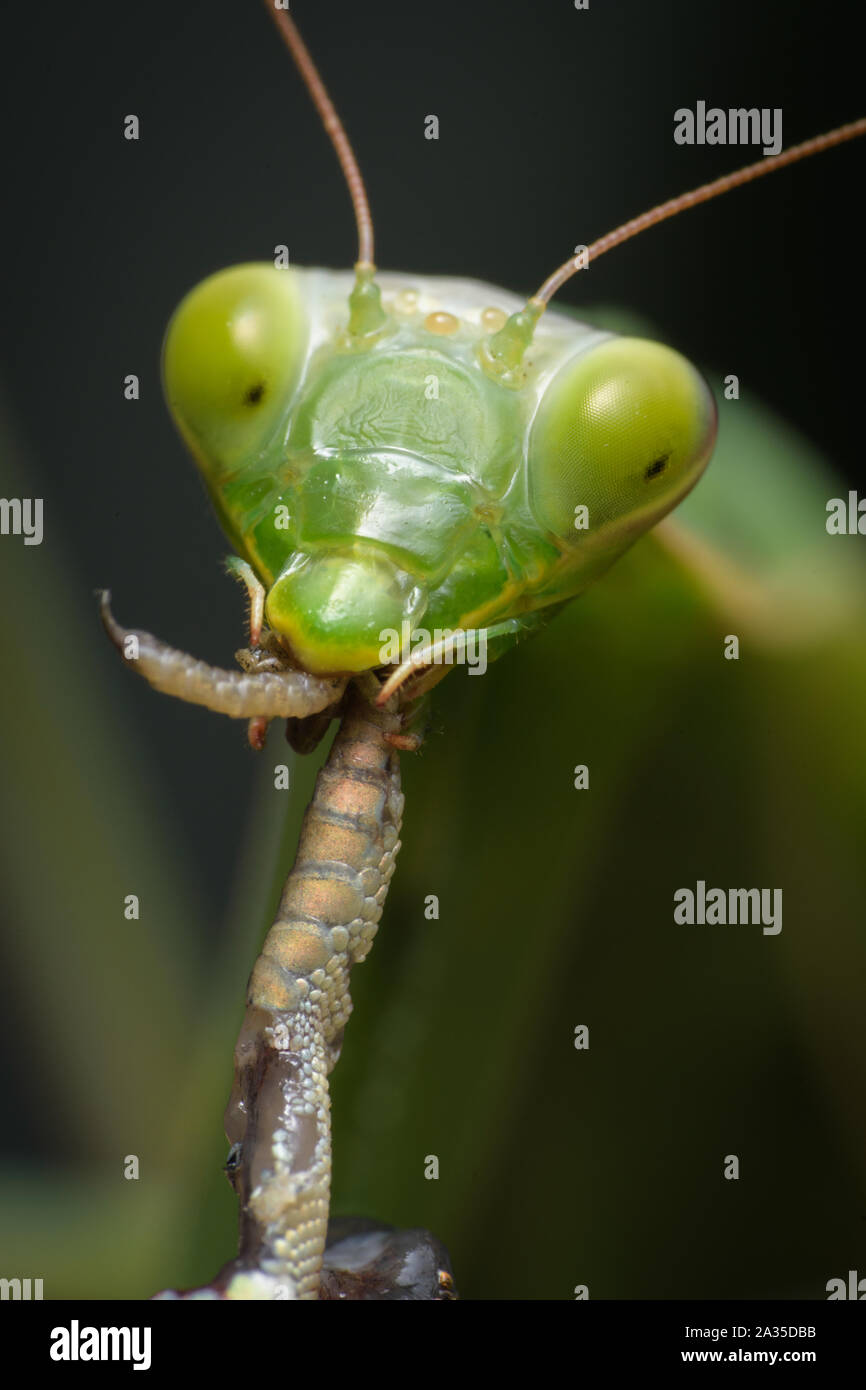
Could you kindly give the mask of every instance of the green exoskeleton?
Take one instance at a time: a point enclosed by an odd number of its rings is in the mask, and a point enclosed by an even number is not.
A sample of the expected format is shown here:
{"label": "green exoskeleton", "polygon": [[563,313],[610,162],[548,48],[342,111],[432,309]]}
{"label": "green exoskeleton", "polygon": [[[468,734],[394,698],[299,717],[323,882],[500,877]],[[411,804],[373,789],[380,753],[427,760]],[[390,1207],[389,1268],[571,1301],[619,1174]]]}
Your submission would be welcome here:
{"label": "green exoskeleton", "polygon": [[530,350],[505,372],[493,354],[490,321],[524,313],[520,302],[485,284],[380,276],[356,331],[348,304],[357,293],[350,274],[249,265],[222,272],[198,287],[179,307],[165,341],[165,382],[173,412],[200,465],[224,526],[266,590],[264,619],[305,670],[327,676],[382,667],[386,632],[480,629],[504,646],[580,590],[689,491],[709,459],[715,433],[715,403],[699,374],[666,346],[602,334],[551,313],[537,327]]}
{"label": "green exoskeleton", "polygon": [[288,717],[297,746],[307,747],[338,713],[345,722],[305,823],[295,869],[251,980],[228,1118],[232,1176],[242,1201],[241,1253],[217,1287],[231,1296],[317,1295],[327,1217],[330,1164],[327,1081],[349,1012],[348,972],[368,951],[394,866],[402,809],[396,749],[415,746],[402,725],[404,709],[439,680],[472,640],[491,660],[540,627],[679,503],[699,479],[712,453],[717,421],[714,399],[697,369],[667,346],[594,330],[546,307],[557,287],[598,255],[667,216],[866,130],[863,119],[664,204],[603,238],[562,265],[528,302],[478,281],[376,273],[367,198],[348,141],[291,19],[271,9],[334,142],[352,195],[360,239],[356,269],[342,272],[267,264],[243,264],[210,277],[183,299],[166,332],[163,365],[166,397],[236,553],[229,565],[250,591],[250,647],[238,654],[242,672],[215,671],[143,634],[125,633],[102,605],[108,631],[148,681],[167,692],[251,722],[251,742],[260,747],[269,718]]}

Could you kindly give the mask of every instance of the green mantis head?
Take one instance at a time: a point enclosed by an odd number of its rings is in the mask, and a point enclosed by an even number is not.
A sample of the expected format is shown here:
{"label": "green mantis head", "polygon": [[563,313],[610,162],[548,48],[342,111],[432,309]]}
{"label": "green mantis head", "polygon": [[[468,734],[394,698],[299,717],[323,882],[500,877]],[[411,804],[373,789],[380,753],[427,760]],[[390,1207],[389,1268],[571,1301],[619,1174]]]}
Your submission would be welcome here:
{"label": "green mantis head", "polygon": [[547,307],[565,281],[629,238],[691,207],[820,150],[866,132],[866,121],[855,122],[665,202],[574,252],[526,302],[479,282],[376,274],[371,213],[354,152],[295,24],[281,9],[271,11],[334,146],[352,201],[359,239],[355,274],[246,264],[212,277],[186,297],[169,326],[164,353],[164,381],[171,410],[204,475],[225,530],[267,590],[265,613],[270,626],[297,660],[313,673],[360,672],[382,663],[383,629],[490,629],[537,622],[537,615],[576,595],[681,500],[699,478],[712,453],[717,423],[714,401],[700,374],[667,346],[596,332]]}
{"label": "green mantis head", "polygon": [[661,204],[584,247],[549,276],[528,303],[479,282],[376,274],[367,194],[351,146],[295,24],[283,11],[271,11],[335,147],[353,204],[359,241],[355,274],[246,264],[213,276],[186,297],[169,325],[164,352],[164,381],[170,408],[203,473],[225,530],[266,589],[266,620],[293,656],[314,674],[359,672],[381,665],[387,633],[539,625],[535,616],[574,596],[677,504],[698,480],[712,453],[717,421],[714,400],[699,373],[670,347],[593,331],[546,307],[568,278],[644,229],[790,162],[866,132],[866,121],[856,122]]}
{"label": "green mantis head", "polygon": [[383,634],[400,630],[485,628],[550,606],[576,594],[685,495],[707,464],[715,433],[715,404],[701,376],[675,351],[657,344],[602,334],[550,310],[539,325],[524,360],[505,377],[491,363],[489,343],[513,297],[477,282],[381,276],[385,309],[376,332],[352,337],[345,274],[245,265],[212,276],[185,298],[170,323],[164,350],[164,382],[171,410],[204,475],[228,535],[267,588],[266,619],[303,666],[317,673],[366,670],[382,664]]}

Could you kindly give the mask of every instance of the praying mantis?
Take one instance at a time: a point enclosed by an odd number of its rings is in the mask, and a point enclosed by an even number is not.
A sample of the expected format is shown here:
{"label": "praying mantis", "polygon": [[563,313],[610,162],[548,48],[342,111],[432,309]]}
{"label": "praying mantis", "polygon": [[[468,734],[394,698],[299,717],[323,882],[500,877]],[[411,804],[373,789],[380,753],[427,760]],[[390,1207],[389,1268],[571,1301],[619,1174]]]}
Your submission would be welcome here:
{"label": "praying mantis", "polygon": [[[334,1074],[336,1204],[341,1211],[365,1211],[407,1225],[422,1222],[444,1238],[455,1253],[460,1289],[517,1294],[538,1290],[569,1297],[571,1285],[582,1278],[595,1239],[595,1269],[599,1269],[599,1250],[613,1228],[613,1198],[637,1183],[638,1169],[628,1168],[624,1182],[613,1158],[633,1133],[659,1134],[656,1111],[641,1111],[641,1092],[655,1099],[656,1068],[643,1070],[633,1051],[617,1056],[608,1039],[589,1053],[597,1069],[608,1058],[603,1080],[584,1081],[589,1090],[568,1091],[555,1059],[575,1060],[569,1036],[587,1014],[589,994],[596,1007],[595,1024],[603,1018],[599,980],[606,962],[625,947],[612,996],[624,999],[623,1012],[640,1020],[644,1038],[649,1018],[641,1012],[642,996],[653,997],[666,981],[677,981],[681,1006],[670,1010],[681,1025],[681,1044],[687,1051],[699,1047],[700,1027],[688,1028],[690,997],[708,998],[710,986],[702,956],[692,955],[685,967],[676,951],[666,951],[662,928],[641,931],[649,903],[660,901],[662,890],[653,877],[668,841],[663,827],[681,842],[680,854],[688,857],[689,833],[707,845],[723,845],[727,827],[740,827],[752,814],[751,835],[777,834],[780,821],[745,782],[737,796],[700,753],[715,740],[730,767],[739,768],[730,720],[742,710],[742,730],[771,727],[778,740],[787,714],[807,751],[815,747],[815,762],[823,766],[820,739],[808,723],[790,719],[794,701],[787,680],[810,692],[828,725],[836,719],[847,728],[841,707],[847,685],[839,670],[834,704],[821,705],[823,684],[834,685],[833,653],[856,641],[854,626],[815,662],[782,657],[768,716],[755,672],[766,656],[739,668],[740,682],[716,696],[716,671],[730,669],[702,654],[720,652],[723,635],[755,615],[754,594],[738,592],[737,577],[711,569],[700,549],[677,556],[648,537],[545,630],[477,681],[457,669],[434,692],[434,725],[423,750],[402,755],[409,809],[403,850],[385,917],[388,924],[362,972],[353,973],[352,990],[357,1009],[348,1030],[348,1048]],[[537,190],[529,196],[545,226],[543,251],[532,227],[512,234],[507,207],[515,193],[500,170],[498,189],[482,183],[484,139],[513,143],[507,174],[520,183],[521,167],[534,159],[503,119],[502,81],[520,66],[520,37],[513,35],[512,52],[487,49],[473,30],[461,57],[458,90],[473,89],[475,104],[492,91],[492,108],[482,120],[477,157],[480,179],[477,208],[497,207],[483,233],[493,268],[470,246],[475,227],[462,227],[468,190],[459,177],[436,193],[435,206],[427,209],[427,178],[435,178],[435,158],[453,158],[455,119],[443,121],[441,141],[424,143],[424,114],[442,104],[441,92],[430,95],[430,73],[417,106],[417,147],[427,166],[385,148],[377,165],[378,150],[363,139],[366,99],[359,100],[344,75],[333,90],[358,142],[361,159],[373,176],[377,229],[387,248],[383,264],[417,264],[412,235],[389,231],[392,222],[377,211],[393,182],[417,188],[416,201],[448,245],[424,249],[427,271],[447,270],[525,290],[524,296],[503,294],[499,302],[518,311],[537,280],[578,240],[589,240],[606,222],[738,165],[740,152],[716,152],[716,162],[681,176],[676,162],[661,189],[647,183],[640,169],[621,165],[616,179],[628,187],[627,202],[608,219],[595,192],[589,219],[589,194],[564,215],[541,203]],[[717,316],[725,321],[728,297],[733,297],[737,272],[728,275],[717,258],[701,253],[702,237],[714,218],[733,218],[733,239],[764,235],[772,221],[766,210],[752,226],[749,200],[775,182],[766,178],[753,193],[745,191],[641,239],[623,257],[649,257],[645,293],[634,292],[634,304],[659,304],[659,256],[669,284],[690,284],[706,298],[706,331],[701,334],[695,360],[713,359]],[[330,197],[323,141],[316,156],[323,174],[295,189],[298,204],[290,219],[264,225],[253,249],[246,242],[241,253],[212,251],[203,228],[196,228],[183,272],[173,267],[179,294],[204,274],[234,260],[268,256],[277,240],[293,240],[296,225],[318,221],[324,241],[321,262],[349,265],[348,220],[336,187],[333,216],[316,217],[317,200]],[[281,87],[260,127],[261,144],[243,135],[243,161],[233,161],[247,203],[261,157],[278,183],[284,178],[285,161],[300,159],[296,146],[317,139],[301,114],[288,132],[278,123],[284,102]],[[563,179],[579,179],[592,172],[595,126],[610,125],[610,117],[584,99],[583,85],[573,98],[573,124],[554,121],[549,145],[563,144],[567,165]],[[620,1250],[635,1244],[646,1265],[653,1265],[652,1253],[670,1244],[669,1226],[652,1227],[652,1200],[626,1207],[629,1237]],[[739,402],[723,402],[720,391],[720,451],[683,509],[700,506],[717,473],[727,471],[726,441],[735,438],[741,446]],[[570,301],[580,307],[585,297],[621,297],[617,256],[577,275],[570,287]],[[197,719],[209,730],[209,764],[236,755],[221,721],[191,712],[171,715],[153,700],[153,719],[181,721],[193,740]],[[755,968],[745,954],[734,980],[738,1022],[726,1044],[734,1050],[733,1076],[745,1076],[754,1058],[735,1053],[745,1019],[756,1020],[749,1008],[748,983]],[[826,990],[839,1009],[824,1031],[817,1030],[830,1073],[844,1077],[832,1038],[845,1032],[844,990]],[[203,508],[194,533],[185,542],[180,561],[189,573],[199,568],[200,545],[216,530]],[[623,149],[636,157],[642,141],[652,148],[665,139],[673,151],[673,119],[669,136],[645,128],[642,116],[629,127]],[[232,589],[214,572],[207,589],[214,599],[197,600],[192,612],[206,618],[207,602],[216,610],[232,605]],[[844,110],[827,118],[814,105],[810,114],[791,121],[791,135],[800,138],[846,117]],[[118,588],[118,610],[142,612],[142,595],[134,602],[125,595],[126,573],[118,573],[116,556],[92,578],[110,574]],[[791,277],[791,293],[817,293],[814,243],[808,243],[801,278]],[[572,783],[574,762],[591,764],[592,810],[585,809]],[[758,284],[747,307],[741,336],[759,336],[763,311]],[[679,1134],[702,1124],[698,1078],[689,1075],[686,1088],[697,1115],[680,1116]],[[666,1053],[654,1037],[657,1071],[680,1077],[681,1055],[672,1045]],[[764,768],[767,785],[787,788],[792,803],[796,799],[777,746],[773,766]],[[314,53],[330,79],[336,62],[310,14]],[[803,865],[822,851],[822,834],[809,834],[804,820],[798,842]],[[409,45],[393,37],[386,58],[392,66],[420,61]],[[133,701],[132,682],[105,666],[115,702]],[[620,103],[631,104],[627,82],[615,64],[606,64],[607,80]],[[576,27],[595,14],[569,16],[574,26],[570,39],[581,52],[592,48],[592,35]],[[549,1239],[546,1263],[540,1259],[542,1225],[554,1230],[561,1221],[569,1235]],[[792,458],[788,456],[771,476],[778,490],[772,501],[783,510],[785,466]],[[731,986],[716,939],[707,937],[715,972]],[[820,979],[823,968],[801,957],[795,979]],[[427,920],[422,905],[432,893],[441,898],[441,920]],[[433,1153],[441,1158],[441,1175],[435,1182],[424,1175],[425,1158]],[[609,1186],[606,1191],[588,1140],[606,1157]],[[733,598],[736,616],[714,621],[724,593]],[[685,1272],[669,1272],[663,1290],[676,1291],[685,1288]],[[825,157],[837,168],[860,157],[853,149]],[[177,447],[166,476],[180,478],[185,464]],[[833,906],[815,902],[815,921],[834,920]],[[765,264],[773,261],[774,248],[763,245],[749,254]],[[236,976],[233,990],[224,996],[229,1013],[238,1000],[242,981]],[[388,297],[400,291],[387,271],[378,278]],[[696,262],[662,246],[698,247]],[[494,268],[506,245],[514,258],[508,271]],[[642,904],[629,892],[632,878],[646,884]],[[807,164],[779,179],[815,178]],[[292,245],[292,260],[319,261],[318,252],[297,253]],[[556,200],[555,161],[549,158],[550,196]],[[589,1280],[593,1291],[606,1289],[603,1271]],[[442,57],[442,82],[450,81],[452,59]],[[620,1141],[615,1139],[620,1111],[629,1117]],[[352,286],[352,272],[344,271],[343,307]],[[401,275],[399,285],[416,286],[425,277]],[[227,1084],[226,1054],[213,1064]],[[836,410],[827,412],[827,432],[839,427]],[[254,956],[253,942],[247,941],[242,974]],[[760,470],[752,466],[752,476],[740,481],[743,496]],[[493,7],[502,24],[502,32],[511,32],[502,7]],[[172,503],[171,512],[194,515],[186,503]],[[668,39],[653,52],[655,74]],[[140,535],[154,533],[144,516],[138,523]],[[787,925],[779,942],[800,940]],[[467,266],[460,248],[465,234],[470,242]],[[816,591],[806,588],[803,618]],[[834,199],[827,195],[827,217],[833,222]],[[762,422],[759,433],[769,449],[769,430]],[[670,115],[688,96],[670,99]],[[715,355],[735,371],[729,352]],[[592,1222],[606,1227],[606,1238],[597,1237]],[[183,628],[182,602],[177,602],[178,631]],[[281,742],[272,730],[267,753]],[[659,749],[656,766],[648,766],[652,748]],[[556,301],[541,321],[555,319]],[[703,1201],[703,1189],[695,1183],[695,1201]],[[201,1283],[214,1268],[198,1270]],[[712,825],[708,801],[718,808]],[[185,644],[199,647],[194,631]],[[99,525],[109,531],[110,511]],[[488,988],[474,986],[478,978],[489,981]],[[220,221],[209,203],[209,221]],[[132,569],[145,574],[143,558]],[[273,74],[271,91],[277,92],[278,75]],[[750,94],[730,99],[752,103]],[[206,985],[195,994],[201,1006]],[[823,678],[808,676],[814,665]],[[677,1203],[663,1208],[676,1216]],[[620,39],[607,54],[620,52]],[[363,19],[369,32],[373,14]],[[824,815],[822,827],[836,822]],[[752,691],[751,706],[742,691]]]}
{"label": "praying mantis", "polygon": [[[661,221],[764,175],[866,133],[866,120],[857,120],[669,201],[579,249],[522,305],[485,286],[401,282],[376,275],[371,214],[356,158],[307,48],[284,7],[268,4],[337,152],[352,200],[359,239],[354,277],[248,264],[213,276],[184,300],[168,329],[164,351],[164,386],[176,423],[202,472],[224,529],[240,554],[229,563],[250,594],[250,649],[238,654],[242,674],[213,670],[147,635],[119,628],[102,594],[102,617],[113,643],[154,688],[249,722],[250,744],[260,749],[271,717],[289,716],[289,738],[304,750],[319,740],[334,715],[344,726],[320,777],[278,915],[251,976],[227,1123],[231,1174],[241,1200],[241,1252],[207,1292],[229,1298],[318,1298],[330,1191],[330,1122],[327,1077],[339,1057],[349,1011],[348,970],[368,953],[395,865],[403,806],[396,750],[417,750],[419,735],[404,732],[404,710],[439,682],[472,629],[499,654],[536,630],[690,493],[711,457],[717,410],[708,388],[687,362],[665,346],[585,329],[545,313],[556,290],[601,255]],[[404,637],[389,675],[386,639],[399,628]]]}

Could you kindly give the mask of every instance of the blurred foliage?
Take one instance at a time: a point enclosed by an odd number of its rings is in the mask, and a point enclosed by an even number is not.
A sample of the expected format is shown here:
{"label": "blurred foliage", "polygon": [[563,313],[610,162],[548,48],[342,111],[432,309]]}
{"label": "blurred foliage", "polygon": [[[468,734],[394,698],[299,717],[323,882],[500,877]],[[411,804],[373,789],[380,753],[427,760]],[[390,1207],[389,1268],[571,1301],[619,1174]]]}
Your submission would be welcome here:
{"label": "blurred foliage", "polygon": [[[677,515],[690,541],[647,539],[545,631],[477,680],[458,670],[440,688],[425,749],[403,759],[407,806],[402,855],[374,953],[352,981],[356,1010],[334,1079],[335,1211],[432,1229],[449,1247],[463,1297],[569,1297],[578,1282],[597,1297],[823,1297],[826,1279],[863,1264],[866,1178],[864,865],[866,588],[855,539],[825,535],[825,501],[841,491],[808,448],[754,402],[722,402],[723,432],[710,473]],[[291,807],[280,829],[272,765],[289,757],[275,730],[255,774],[258,789],[223,930],[205,955],[191,926],[203,909],[151,771],[159,753],[123,704],[130,679],[104,644],[89,594],[71,588],[59,548],[0,545],[4,654],[1,878],[10,915],[2,949],[10,999],[6,1048],[40,1139],[39,1156],[7,1160],[0,1185],[0,1274],[44,1277],[46,1296],[134,1297],[207,1279],[234,1249],[234,1200],[220,1170],[226,1152],[220,1129],[246,976],[268,921],[323,751],[294,765]],[[701,879],[711,886],[782,887],[785,925],[775,938],[755,926],[676,926],[672,893]],[[3,495],[27,495],[26,470],[4,430]],[[131,880],[148,904],[147,925],[124,923],[121,905]],[[140,1156],[141,1180],[123,1181],[123,1155]],[[740,1181],[723,1180],[724,1155],[740,1155]],[[723,659],[724,636],[740,634],[740,661]],[[590,790],[573,790],[573,768],[589,765]],[[589,1025],[589,1051],[574,1049],[576,1025]],[[439,1181],[424,1180],[425,1156],[439,1157]],[[439,920],[424,919],[428,894],[439,896]]]}

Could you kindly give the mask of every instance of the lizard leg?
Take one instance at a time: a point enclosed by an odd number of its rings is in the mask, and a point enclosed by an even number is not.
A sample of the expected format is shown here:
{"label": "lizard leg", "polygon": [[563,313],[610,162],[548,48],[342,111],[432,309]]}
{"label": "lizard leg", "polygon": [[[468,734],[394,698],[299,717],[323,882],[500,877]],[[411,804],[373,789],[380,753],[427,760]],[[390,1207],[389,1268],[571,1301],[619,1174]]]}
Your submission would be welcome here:
{"label": "lizard leg", "polygon": [[337,1060],[350,1011],[349,972],[370,951],[395,865],[403,807],[398,753],[388,737],[400,733],[400,717],[375,708],[353,687],[343,720],[305,816],[295,863],[285,886],[277,914],[249,979],[246,1013],[235,1051],[235,1081],[226,1113],[226,1134],[232,1146],[230,1170],[241,1208],[239,1256],[217,1277],[225,1298],[317,1298],[328,1219],[331,1169],[330,1104],[327,1078]]}

